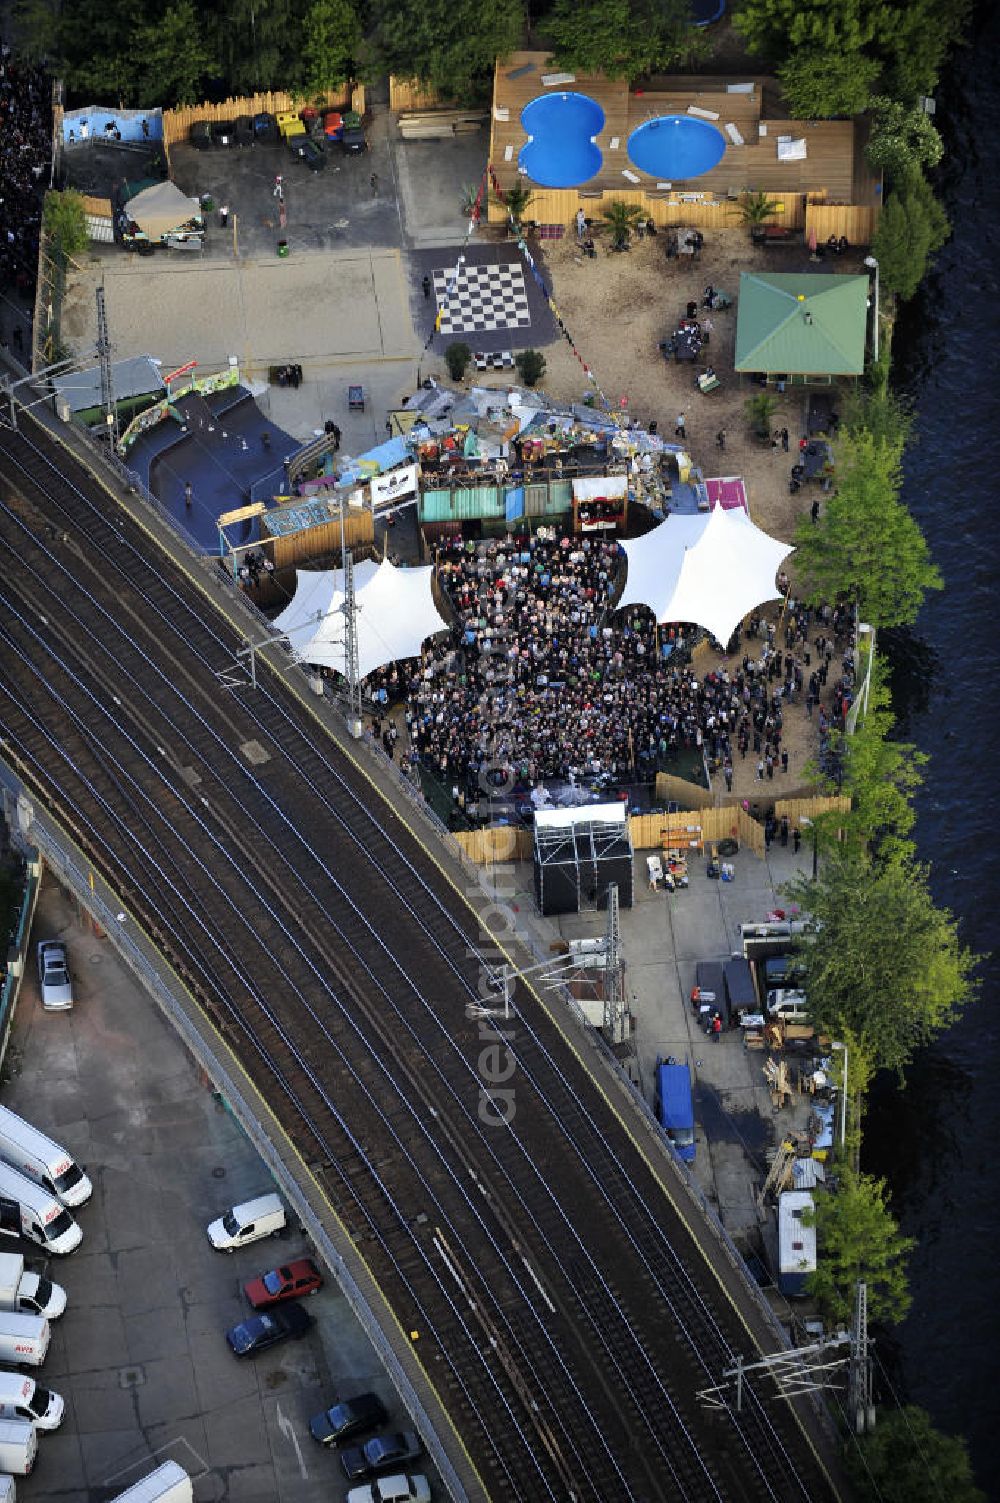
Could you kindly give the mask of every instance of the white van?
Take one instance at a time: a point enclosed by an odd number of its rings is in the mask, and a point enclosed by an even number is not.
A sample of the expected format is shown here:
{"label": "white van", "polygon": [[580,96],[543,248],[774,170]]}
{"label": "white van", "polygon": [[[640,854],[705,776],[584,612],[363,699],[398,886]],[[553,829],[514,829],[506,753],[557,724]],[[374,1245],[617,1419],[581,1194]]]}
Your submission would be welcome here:
{"label": "white van", "polygon": [[193,1489],[191,1479],[177,1463],[168,1461],[126,1490],[112,1498],[109,1503],[193,1503]]}
{"label": "white van", "polygon": [[0,1362],[17,1366],[25,1365],[40,1366],[48,1350],[51,1335],[48,1321],[41,1317],[12,1312],[0,1312]]}
{"label": "white van", "polygon": [[768,1013],[770,1017],[780,1019],[784,1021],[809,1022],[809,1013],[806,993],[800,990],[784,989],[773,989],[767,993]]}
{"label": "white van", "polygon": [[30,1473],[34,1464],[38,1446],[37,1433],[34,1425],[23,1421],[11,1420],[0,1420],[0,1470],[6,1473],[24,1476]]}
{"label": "white van", "polygon": [[6,1107],[0,1106],[0,1159],[72,1208],[89,1201],[93,1187],[88,1177],[64,1149]]}
{"label": "white van", "polygon": [[230,1251],[266,1237],[279,1234],[286,1226],[286,1216],[284,1206],[278,1194],[267,1194],[233,1207],[224,1216],[208,1225],[207,1234],[211,1245],[218,1250]]}
{"label": "white van", "polygon": [[0,1370],[0,1419],[24,1420],[35,1425],[41,1430],[54,1430],[62,1423],[65,1407],[62,1397],[36,1383],[34,1379],[28,1376]]}
{"label": "white van", "polygon": [[38,1243],[50,1252],[61,1255],[70,1253],[82,1241],[82,1231],[67,1209],[49,1193],[5,1163],[0,1163],[0,1230],[10,1235],[22,1235]]}

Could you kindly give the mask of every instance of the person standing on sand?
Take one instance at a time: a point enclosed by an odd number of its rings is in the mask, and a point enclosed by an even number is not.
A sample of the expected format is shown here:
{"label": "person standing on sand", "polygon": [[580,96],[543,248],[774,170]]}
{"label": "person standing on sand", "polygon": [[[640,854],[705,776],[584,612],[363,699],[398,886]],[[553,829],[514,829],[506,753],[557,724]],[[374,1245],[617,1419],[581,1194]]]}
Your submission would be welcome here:
{"label": "person standing on sand", "polygon": [[686,414],[682,411],[677,415],[675,427],[675,437],[686,440]]}

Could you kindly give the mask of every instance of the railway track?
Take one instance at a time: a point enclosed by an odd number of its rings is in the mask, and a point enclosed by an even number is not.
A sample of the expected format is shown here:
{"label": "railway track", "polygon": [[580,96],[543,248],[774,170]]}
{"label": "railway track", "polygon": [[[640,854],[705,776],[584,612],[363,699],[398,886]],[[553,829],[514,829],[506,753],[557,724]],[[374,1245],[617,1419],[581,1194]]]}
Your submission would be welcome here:
{"label": "railway track", "polygon": [[695,1400],[751,1342],[733,1304],[740,1292],[712,1269],[629,1133],[537,1000],[521,986],[512,1020],[469,1018],[489,966],[475,921],[421,846],[282,684],[265,672],[252,698],[219,687],[242,643],[236,631],[99,486],[36,426],[0,439],[0,561],[5,599],[0,621],[0,732],[6,753],[61,818],[174,965],[269,1101],[380,1284],[403,1329],[420,1331],[419,1351],[491,1499],[538,1500],[825,1500],[835,1495],[795,1415],[747,1381],[742,1413],[704,1411]]}

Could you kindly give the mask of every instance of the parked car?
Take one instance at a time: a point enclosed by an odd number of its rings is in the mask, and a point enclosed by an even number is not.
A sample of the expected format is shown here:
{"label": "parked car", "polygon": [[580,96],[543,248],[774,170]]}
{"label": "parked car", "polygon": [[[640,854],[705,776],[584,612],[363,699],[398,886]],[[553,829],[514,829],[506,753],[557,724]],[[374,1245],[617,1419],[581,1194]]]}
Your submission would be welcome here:
{"label": "parked car", "polygon": [[341,1466],[349,1482],[357,1481],[378,1473],[385,1473],[420,1456],[423,1449],[420,1439],[414,1432],[388,1432],[374,1436],[362,1445],[344,1448],[340,1453]]}
{"label": "parked car", "polygon": [[37,947],[37,961],[42,1007],[49,1010],[67,1010],[73,1007],[72,984],[65,945],[58,941],[40,941]]}
{"label": "parked car", "polygon": [[311,171],[318,172],[324,170],[327,164],[326,154],[320,142],[307,135],[299,135],[288,138],[288,148],[292,156],[297,160],[304,161]]}
{"label": "parked car", "polygon": [[236,143],[236,127],[234,121],[217,121],[211,123],[211,134],[213,145],[220,147],[233,147]]}
{"label": "parked car", "polygon": [[427,1478],[421,1475],[394,1474],[376,1479],[372,1482],[350,1489],[346,1497],[346,1503],[430,1503],[432,1494]]}
{"label": "parked car", "polygon": [[207,121],[197,121],[192,123],[189,133],[189,142],[196,150],[208,150],[212,144],[211,124]]}
{"label": "parked car", "polygon": [[226,1332],[226,1340],[237,1357],[254,1356],[272,1346],[289,1339],[300,1339],[305,1336],[313,1323],[312,1318],[301,1306],[291,1303],[267,1312],[251,1316]]}
{"label": "parked car", "polygon": [[366,1393],[341,1401],[310,1420],[310,1433],[317,1442],[324,1445],[339,1443],[387,1422],[388,1416],[382,1401],[373,1393]]}
{"label": "parked car", "polygon": [[285,1300],[316,1294],[323,1284],[323,1277],[310,1259],[300,1259],[271,1270],[243,1284],[245,1296],[253,1309],[263,1309]]}
{"label": "parked car", "polygon": [[361,153],[367,150],[367,143],[363,129],[359,128],[350,128],[345,125],[341,138],[342,149],[347,153],[356,154]]}
{"label": "parked car", "polygon": [[765,991],[775,988],[799,985],[804,978],[805,968],[801,959],[793,955],[770,956],[764,961],[765,983]]}

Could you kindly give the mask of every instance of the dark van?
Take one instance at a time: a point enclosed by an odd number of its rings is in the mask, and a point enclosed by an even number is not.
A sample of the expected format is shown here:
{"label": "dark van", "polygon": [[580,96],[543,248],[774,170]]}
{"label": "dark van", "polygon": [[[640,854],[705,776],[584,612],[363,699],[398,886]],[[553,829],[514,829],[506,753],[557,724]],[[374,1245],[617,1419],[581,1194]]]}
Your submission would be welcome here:
{"label": "dark van", "polygon": [[730,1022],[734,1024],[741,1012],[757,1013],[760,1009],[749,961],[743,958],[734,958],[725,963],[724,972],[726,999]]}

